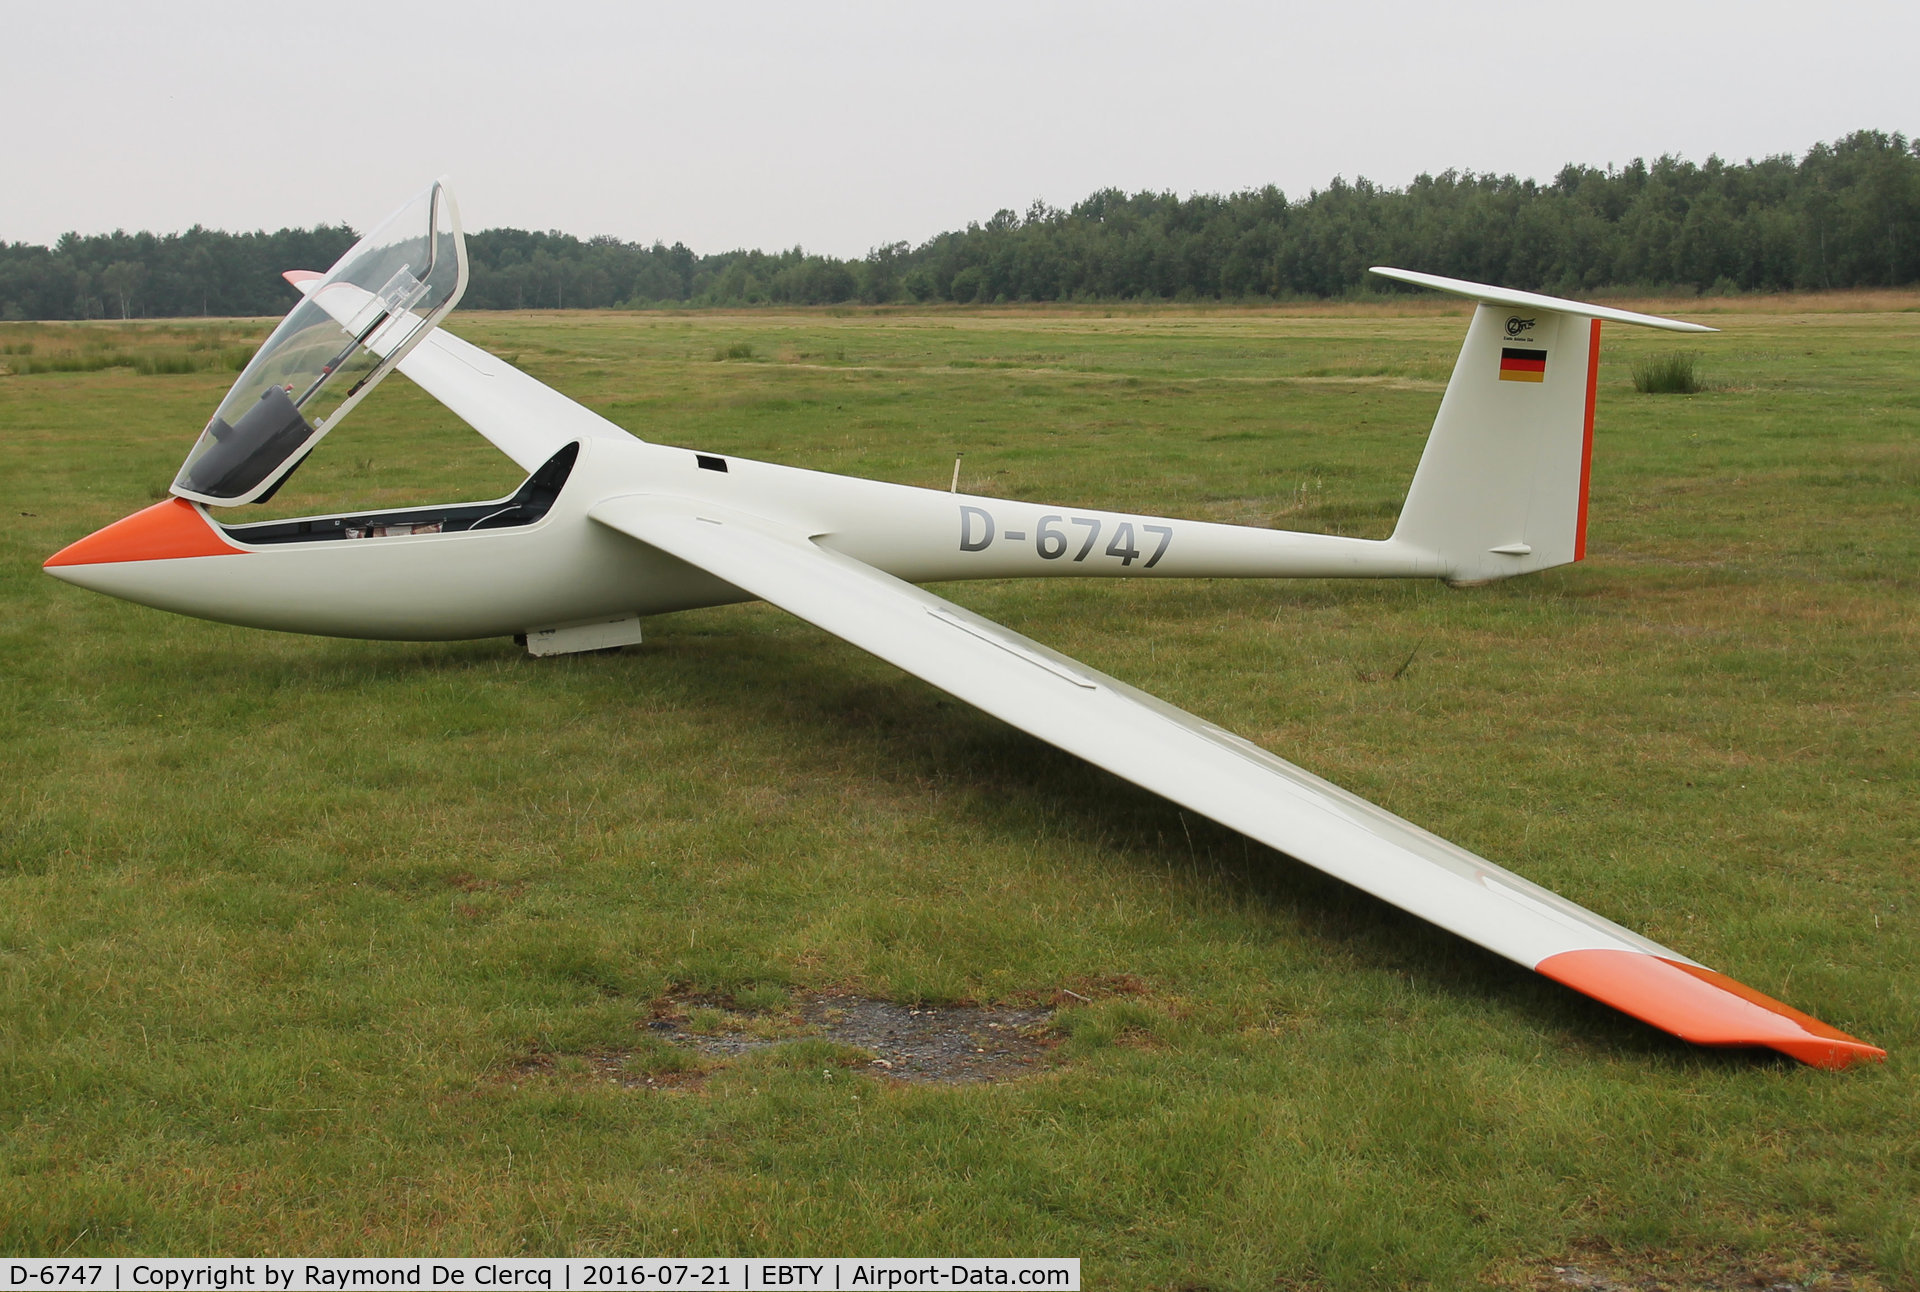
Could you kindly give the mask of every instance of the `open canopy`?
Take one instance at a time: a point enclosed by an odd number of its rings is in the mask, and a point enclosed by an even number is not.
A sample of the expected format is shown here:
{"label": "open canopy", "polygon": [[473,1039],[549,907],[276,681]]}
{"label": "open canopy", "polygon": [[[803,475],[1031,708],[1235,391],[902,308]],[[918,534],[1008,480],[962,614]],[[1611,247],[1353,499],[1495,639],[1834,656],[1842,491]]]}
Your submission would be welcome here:
{"label": "open canopy", "polygon": [[254,356],[205,428],[172,484],[173,494],[202,503],[228,505],[263,500],[313,446],[454,307],[468,282],[467,258],[454,197],[444,184],[436,181],[359,241],[315,283]]}

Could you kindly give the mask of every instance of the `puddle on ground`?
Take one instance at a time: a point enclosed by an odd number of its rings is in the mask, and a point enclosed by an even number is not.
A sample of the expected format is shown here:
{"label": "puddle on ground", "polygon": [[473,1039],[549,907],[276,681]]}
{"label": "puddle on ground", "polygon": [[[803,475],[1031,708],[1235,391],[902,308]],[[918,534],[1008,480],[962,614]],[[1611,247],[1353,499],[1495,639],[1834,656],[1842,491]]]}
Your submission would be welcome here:
{"label": "puddle on ground", "polygon": [[730,1057],[800,1039],[816,1038],[862,1049],[873,1056],[867,1065],[874,1074],[902,1082],[956,1084],[1009,1081],[1037,1072],[1058,1041],[1050,1029],[1055,1011],[1046,1007],[911,1006],[848,994],[804,997],[781,1011],[757,1014],[730,1013],[714,1002],[696,998],[664,998],[647,1026],[659,1038],[712,1057]]}

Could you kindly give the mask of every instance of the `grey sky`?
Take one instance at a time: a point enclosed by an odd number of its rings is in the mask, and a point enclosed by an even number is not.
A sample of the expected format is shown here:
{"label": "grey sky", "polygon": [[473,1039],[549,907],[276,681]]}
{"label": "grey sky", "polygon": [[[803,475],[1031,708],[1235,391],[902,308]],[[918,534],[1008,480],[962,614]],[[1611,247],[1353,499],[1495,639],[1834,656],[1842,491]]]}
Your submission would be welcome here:
{"label": "grey sky", "polygon": [[1141,4],[504,4],[0,3],[0,240],[50,241],[66,230],[276,227],[345,220],[363,229],[436,174],[450,175],[469,228],[509,225],[685,242],[699,251],[796,245],[847,256],[896,239],[912,242],[1039,198],[1064,207],[1099,187],[1219,192],[1272,183],[1299,197],[1338,174],[1394,185],[1447,166],[1549,177],[1567,160],[1602,164],[1668,152],[1735,159],[1798,150],[1858,128],[1920,130],[1913,52],[1920,44],[1920,6],[1863,0],[1835,10],[1803,3]]}

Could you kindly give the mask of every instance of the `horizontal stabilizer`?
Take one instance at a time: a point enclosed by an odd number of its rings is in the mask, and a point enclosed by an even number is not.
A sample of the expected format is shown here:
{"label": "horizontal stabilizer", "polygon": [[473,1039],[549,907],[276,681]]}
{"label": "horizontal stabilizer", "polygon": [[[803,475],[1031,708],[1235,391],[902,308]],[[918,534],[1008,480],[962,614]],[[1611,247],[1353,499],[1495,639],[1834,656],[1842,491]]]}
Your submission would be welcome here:
{"label": "horizontal stabilizer", "polygon": [[1649,327],[1676,332],[1707,333],[1719,330],[1703,325],[1447,277],[1389,267],[1373,266],[1370,272],[1392,279],[1457,295],[1489,304],[1528,310],[1538,310]]}

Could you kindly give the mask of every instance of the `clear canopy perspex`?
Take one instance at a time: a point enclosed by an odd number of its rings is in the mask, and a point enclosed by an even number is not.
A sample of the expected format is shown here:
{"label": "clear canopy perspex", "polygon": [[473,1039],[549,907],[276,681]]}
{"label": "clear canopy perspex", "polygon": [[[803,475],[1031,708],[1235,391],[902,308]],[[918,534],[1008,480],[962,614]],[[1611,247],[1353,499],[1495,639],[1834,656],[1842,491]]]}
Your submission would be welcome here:
{"label": "clear canopy perspex", "polygon": [[202,503],[228,505],[264,500],[305,456],[456,304],[468,282],[467,258],[455,201],[445,185],[437,181],[366,235],[326,272],[270,335],[216,411],[171,485],[173,494]]}

